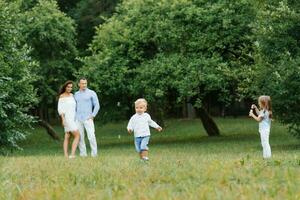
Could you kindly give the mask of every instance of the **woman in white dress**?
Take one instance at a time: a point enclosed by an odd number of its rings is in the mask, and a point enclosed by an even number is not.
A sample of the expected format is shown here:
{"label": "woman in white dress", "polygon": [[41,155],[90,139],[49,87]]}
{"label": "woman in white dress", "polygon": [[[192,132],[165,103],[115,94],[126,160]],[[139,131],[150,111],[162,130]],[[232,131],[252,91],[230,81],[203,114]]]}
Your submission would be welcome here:
{"label": "woman in white dress", "polygon": [[[62,87],[59,93],[58,108],[58,112],[62,120],[62,124],[64,128],[65,134],[63,147],[64,151],[64,154],[66,158],[75,158],[75,153],[79,142],[80,136],[75,120],[76,108],[76,102],[73,96],[72,92],[73,82],[71,81],[67,81]],[[69,157],[68,152],[68,147],[71,133],[74,137],[74,139],[72,145],[71,154]]]}

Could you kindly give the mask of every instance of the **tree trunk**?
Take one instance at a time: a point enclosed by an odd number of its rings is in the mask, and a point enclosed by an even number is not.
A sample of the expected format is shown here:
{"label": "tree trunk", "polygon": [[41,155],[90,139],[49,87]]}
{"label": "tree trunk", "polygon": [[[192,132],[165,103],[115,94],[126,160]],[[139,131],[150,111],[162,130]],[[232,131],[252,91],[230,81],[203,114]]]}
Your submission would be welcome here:
{"label": "tree trunk", "polygon": [[220,132],[216,124],[212,118],[204,108],[200,108],[199,111],[200,118],[202,122],[203,126],[206,131],[209,137],[210,136],[220,136]]}
{"label": "tree trunk", "polygon": [[191,103],[187,103],[186,105],[187,109],[187,118],[192,119],[194,119],[196,116],[195,108],[194,107]]}
{"label": "tree trunk", "polygon": [[183,118],[187,118],[188,114],[187,116],[187,103],[185,99],[182,104],[182,114]]}
{"label": "tree trunk", "polygon": [[43,112],[45,112],[44,106],[40,105],[36,108],[36,112],[34,113],[38,113],[38,124],[44,128],[45,128],[47,133],[52,139],[57,140],[59,141],[60,139],[58,134],[50,124],[45,120],[45,115],[47,115]]}
{"label": "tree trunk", "polygon": [[57,133],[49,123],[42,119],[39,120],[39,125],[45,128],[47,132],[54,140],[58,140],[59,141],[60,139]]}

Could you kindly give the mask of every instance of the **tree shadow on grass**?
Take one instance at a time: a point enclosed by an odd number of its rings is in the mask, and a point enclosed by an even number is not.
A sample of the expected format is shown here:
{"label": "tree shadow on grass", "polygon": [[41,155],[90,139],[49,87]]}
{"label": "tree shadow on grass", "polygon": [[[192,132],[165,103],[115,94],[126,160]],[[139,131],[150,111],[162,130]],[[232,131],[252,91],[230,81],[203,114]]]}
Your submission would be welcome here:
{"label": "tree shadow on grass", "polygon": [[[252,146],[256,148],[261,147],[260,138],[259,134],[234,134],[228,135],[215,137],[211,137],[200,135],[187,136],[187,137],[170,136],[164,137],[165,136],[152,137],[150,141],[150,146],[162,146],[166,145],[171,148],[174,147],[189,145],[209,146],[213,145],[222,147],[223,146],[237,145],[241,145],[241,150],[245,146]],[[285,143],[286,141],[281,139],[280,135],[274,135],[270,140],[272,151],[291,150],[296,150],[300,149],[300,144],[293,144]],[[125,141],[116,142],[114,141],[101,144],[101,147],[107,149],[112,149],[120,147],[130,146],[134,145],[133,140],[129,140]]]}
{"label": "tree shadow on grass", "polygon": [[[252,135],[250,134],[248,135],[230,135],[226,136],[210,137],[201,135],[199,136],[189,136],[182,138],[176,136],[160,137],[152,137],[150,141],[152,143],[150,144],[161,145],[167,145],[169,146],[181,144],[192,144],[190,143],[199,144],[205,144],[226,143],[239,143],[243,142],[256,141],[258,140],[256,135]],[[120,146],[122,146],[133,145],[133,141],[129,140],[131,141],[111,142],[105,142],[107,143],[101,145],[102,147],[109,148],[114,148]]]}
{"label": "tree shadow on grass", "polygon": [[[232,134],[230,135],[226,135],[215,137],[210,137],[203,135],[187,135],[186,137],[170,135],[158,135],[152,136],[151,141],[150,139],[151,146],[167,146],[171,148],[180,146],[183,147],[189,145],[193,145],[205,146],[209,147],[214,144],[213,153],[220,145],[220,149],[225,146],[230,148],[230,145],[237,145],[241,144],[240,150],[245,145],[252,146],[255,144],[256,149],[260,144],[260,139],[258,134]],[[56,141],[50,144],[43,144],[48,146],[46,147],[36,146],[32,146],[26,145],[23,152],[16,152],[8,156],[10,157],[16,157],[39,156],[52,156],[63,155],[62,144],[58,144]],[[98,142],[98,146],[100,155],[101,155],[101,150],[115,150],[119,148],[121,152],[125,148],[133,148],[134,144],[132,137],[125,138],[120,140],[111,138],[106,139],[100,137]],[[274,135],[271,139],[271,145],[272,151],[279,151],[296,150],[300,149],[300,144],[284,144],[285,141],[278,136]],[[86,144],[89,152],[89,141]],[[272,144],[272,140],[276,140],[276,143]]]}
{"label": "tree shadow on grass", "polygon": [[271,143],[271,146],[272,150],[281,150],[285,151],[285,150],[287,151],[300,150],[300,144],[278,144],[272,145]]}

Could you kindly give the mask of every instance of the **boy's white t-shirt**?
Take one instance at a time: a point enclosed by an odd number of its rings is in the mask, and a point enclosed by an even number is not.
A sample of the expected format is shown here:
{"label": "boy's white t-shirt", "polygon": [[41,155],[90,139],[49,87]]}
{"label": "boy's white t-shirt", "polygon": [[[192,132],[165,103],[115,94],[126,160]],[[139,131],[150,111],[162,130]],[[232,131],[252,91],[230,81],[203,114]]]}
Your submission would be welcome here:
{"label": "boy's white t-shirt", "polygon": [[269,111],[267,110],[262,110],[260,111],[259,112],[258,118],[259,117],[263,118],[261,119],[263,120],[259,122],[259,132],[266,132],[264,131],[270,132],[271,123],[271,119],[269,117]]}
{"label": "boy's white t-shirt", "polygon": [[160,127],[156,122],[152,120],[149,114],[147,113],[140,114],[136,113],[131,117],[127,126],[127,129],[133,130],[134,134],[134,137],[141,137],[150,136],[150,130],[149,126],[153,127],[154,128],[158,128]]}

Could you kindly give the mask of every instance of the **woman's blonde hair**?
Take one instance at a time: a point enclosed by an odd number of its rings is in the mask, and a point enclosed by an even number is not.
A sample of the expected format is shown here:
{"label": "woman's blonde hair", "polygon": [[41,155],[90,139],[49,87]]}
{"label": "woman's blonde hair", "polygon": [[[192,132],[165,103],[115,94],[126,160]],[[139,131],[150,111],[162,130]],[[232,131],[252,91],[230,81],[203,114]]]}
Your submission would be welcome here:
{"label": "woman's blonde hair", "polygon": [[258,100],[260,104],[261,106],[262,104],[262,107],[269,111],[270,114],[269,115],[270,118],[272,118],[272,105],[270,96],[264,95],[263,95],[259,97]]}

